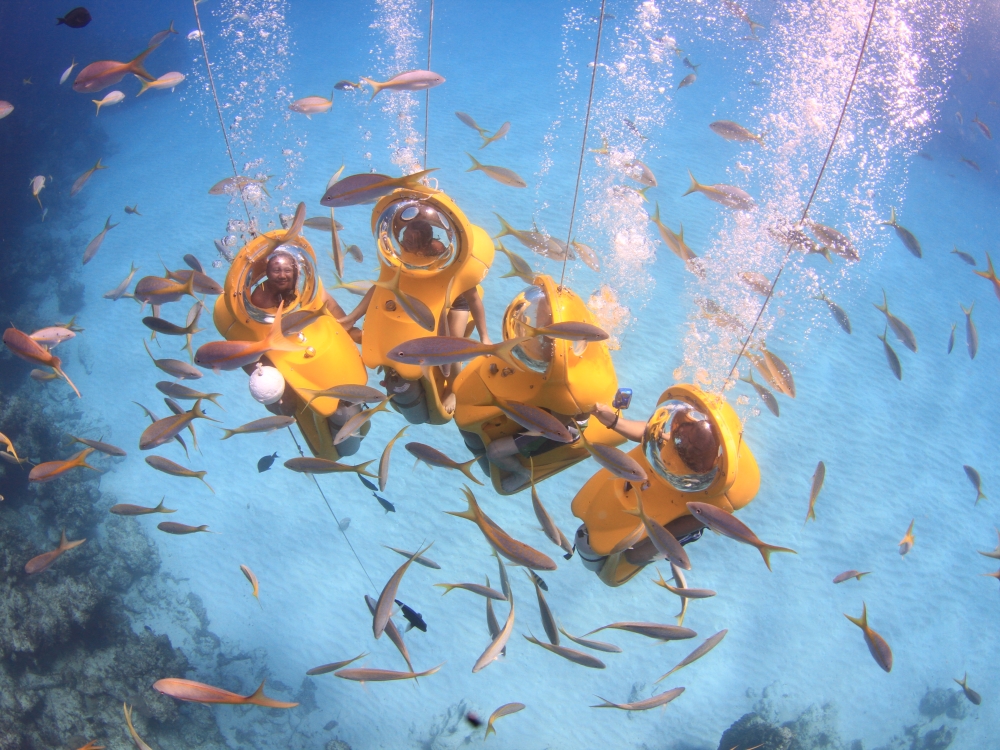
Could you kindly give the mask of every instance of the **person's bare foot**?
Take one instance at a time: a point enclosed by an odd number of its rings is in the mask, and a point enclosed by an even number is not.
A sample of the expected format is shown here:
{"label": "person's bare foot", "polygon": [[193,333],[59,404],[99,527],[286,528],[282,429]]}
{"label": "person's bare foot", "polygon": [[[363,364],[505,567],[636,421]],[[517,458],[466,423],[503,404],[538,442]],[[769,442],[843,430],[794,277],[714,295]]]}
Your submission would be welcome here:
{"label": "person's bare foot", "polygon": [[457,399],[455,393],[448,393],[442,401],[442,404],[447,414],[453,414],[457,405]]}

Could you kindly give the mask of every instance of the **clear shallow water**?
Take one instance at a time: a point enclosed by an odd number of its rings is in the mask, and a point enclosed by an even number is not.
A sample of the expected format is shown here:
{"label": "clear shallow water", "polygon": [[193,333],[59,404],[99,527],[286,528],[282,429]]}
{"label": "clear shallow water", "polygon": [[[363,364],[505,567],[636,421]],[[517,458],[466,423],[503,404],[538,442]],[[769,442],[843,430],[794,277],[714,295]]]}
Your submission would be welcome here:
{"label": "clear shallow water", "polygon": [[[775,420],[743,384],[728,393],[745,419],[745,438],[761,465],[761,491],[739,516],[766,541],[793,547],[798,556],[776,555],[769,574],[754,550],[709,534],[691,547],[690,585],[716,589],[717,598],[691,604],[685,623],[704,636],[729,628],[720,648],[661,684],[688,690],[665,710],[632,715],[589,709],[595,693],[617,702],[648,697],[654,680],[693,649],[693,642],[652,645],[636,636],[608,637],[624,648],[601,673],[573,665],[524,642],[521,633],[542,631],[530,585],[511,568],[519,617],[506,659],[473,676],[469,669],[488,642],[482,601],[457,591],[442,599],[432,582],[495,579],[495,563],[476,528],[441,511],[462,509],[459,475],[412,465],[400,450],[387,493],[398,513],[387,515],[353,477],[319,478],[365,569],[358,563],[309,479],[280,468],[258,475],[255,461],[264,454],[296,455],[287,432],[217,441],[210,426],[198,429],[203,453],[161,452],[207,473],[217,495],[193,480],[167,478],[143,465],[135,440],[147,422],[133,399],[165,414],[141,340],[146,332],[132,302],[102,300],[136,262],[145,276],[191,252],[207,263],[241,206],[205,191],[232,172],[204,77],[200,46],[184,38],[194,25],[191,9],[183,3],[139,14],[129,5],[88,5],[96,20],[84,30],[52,29],[49,8],[5,12],[5,29],[19,29],[5,54],[3,93],[18,109],[0,124],[7,161],[4,252],[16,267],[32,247],[58,247],[73,263],[28,271],[29,291],[12,285],[5,311],[19,327],[64,320],[68,282],[83,283],[82,334],[58,350],[85,399],[67,403],[65,387],[28,381],[27,368],[5,357],[4,397],[22,388],[57,420],[77,408],[91,432],[130,450],[127,460],[101,462],[100,501],[154,505],[163,494],[181,522],[209,525],[218,536],[166,537],[153,528],[161,517],[139,518],[162,558],[159,572],[123,595],[134,630],[164,632],[192,661],[190,678],[248,693],[266,676],[270,695],[304,704],[291,712],[208,707],[230,746],[321,747],[335,737],[354,747],[450,747],[483,741],[459,717],[520,700],[528,709],[498,723],[497,747],[715,748],[725,728],[763,702],[782,721],[823,705],[843,746],[913,747],[904,728],[954,727],[953,747],[988,747],[997,724],[995,582],[984,578],[998,520],[991,498],[977,505],[961,465],[978,467],[988,497],[996,480],[998,304],[989,285],[949,252],[955,244],[984,264],[984,251],[1000,256],[991,228],[997,200],[997,153],[969,122],[976,111],[991,127],[997,114],[995,9],[881,4],[870,61],[817,203],[817,219],[852,231],[862,262],[793,257],[765,323],[769,345],[791,365],[799,392]],[[571,265],[567,281],[583,298],[608,283],[631,312],[613,357],[619,380],[637,393],[629,414],[643,419],[675,377],[703,375],[719,385],[733,359],[732,339],[705,324],[693,299],[715,297],[747,321],[760,305],[732,280],[743,269],[773,274],[780,251],[759,238],[774,208],[798,218],[843,99],[815,72],[829,46],[833,70],[852,70],[867,8],[748,7],[765,43],[744,40],[746,25],[714,6],[611,5],[601,62],[626,72],[598,76],[590,148],[606,133],[652,168],[660,183],[648,195],[707,265],[704,284],[686,271],[640,214],[653,206],[606,191],[621,181],[588,154],[575,234],[601,254],[605,273]],[[478,7],[436,3],[433,66],[448,82],[430,93],[429,166],[470,220],[496,233],[496,211],[519,229],[536,222],[560,238],[567,229],[598,10],[531,4]],[[307,120],[284,109],[290,98],[328,93],[334,81],[424,65],[426,17],[424,5],[400,3],[332,9],[316,2],[209,4],[200,6],[227,123],[241,116],[233,157],[251,173],[273,174],[271,209],[305,200],[311,216],[333,171],[400,173],[399,138],[423,133],[423,94],[399,101],[337,92],[332,112]],[[373,640],[362,596],[375,595],[402,560],[380,544],[413,549],[424,539],[444,570],[411,569],[399,597],[425,615],[430,631],[406,635],[415,668],[446,665],[421,683],[361,686],[329,676],[302,679],[307,668],[370,650],[367,666],[404,667],[392,644]],[[617,620],[672,621],[678,600],[648,582],[652,569],[619,589],[606,588],[574,558],[546,577],[550,607],[574,634]],[[128,57],[173,17],[180,32],[149,57],[151,72],[183,71],[189,79],[173,93],[152,91],[135,100],[136,81],[122,81],[127,100],[94,118],[90,98],[55,84],[68,61]],[[479,492],[485,511],[516,537],[549,551],[525,498]],[[920,342],[917,355],[892,342],[903,363],[903,382],[890,375],[879,340],[881,288]],[[920,713],[921,699],[965,673],[984,701],[959,720]],[[541,484],[540,495],[565,532],[577,528],[568,503],[597,467],[587,461]],[[700,181],[737,183],[766,205],[745,219],[697,195],[683,197],[689,168]],[[194,386],[223,393],[227,427],[262,417],[240,373],[208,374]],[[347,265],[351,278],[370,278],[376,267],[367,208],[338,209],[345,243],[363,247],[366,262]],[[693,87],[673,89],[689,70],[669,50],[659,63],[629,59],[629,43],[669,35],[700,68]],[[862,603],[896,655],[891,675],[878,669],[844,611],[857,617]],[[522,287],[499,257],[484,285],[493,338],[505,303]],[[706,123],[725,116],[765,132],[766,148],[743,148],[714,136]],[[466,150],[521,173],[530,188],[515,192],[466,169]],[[466,454],[455,428],[421,425],[407,435],[458,457]],[[477,154],[478,137],[453,116],[465,110],[491,130],[509,119],[511,135]],[[376,458],[404,421],[379,414],[358,458]],[[120,221],[93,262],[79,270],[76,259],[110,212]],[[883,226],[891,205],[924,247],[919,261]],[[855,332],[847,337],[812,296],[822,287],[850,314]],[[974,362],[965,353],[961,305],[974,301],[981,346]],[[815,523],[801,526],[816,461],[828,465]],[[26,183],[39,172],[56,178],[40,197],[51,208],[43,225]],[[71,200],[68,185],[100,156],[108,166]],[[238,565],[249,565],[261,580],[261,607],[253,601]],[[895,546],[914,517],[917,546],[901,560]],[[847,568],[875,571],[859,583],[829,584]],[[540,270],[558,274],[558,266],[509,243]],[[0,510],[30,513],[32,489]],[[150,722],[144,735],[153,745],[177,747]],[[648,142],[625,134],[624,116],[641,125]],[[77,575],[70,554],[48,576]],[[321,257],[329,236],[306,231]],[[954,353],[945,354],[951,323],[959,323]],[[205,604],[202,623],[192,614],[191,592]],[[124,728],[101,744],[126,747]],[[143,217],[124,216],[120,206],[136,203]],[[166,341],[157,356],[184,356]],[[108,693],[108,705],[140,698]],[[257,94],[232,94],[241,79]],[[63,731],[87,736],[69,717]],[[277,219],[261,205],[260,226]],[[202,627],[221,640],[206,648]],[[895,111],[927,113],[898,121]],[[0,426],[17,443],[17,426]]]}

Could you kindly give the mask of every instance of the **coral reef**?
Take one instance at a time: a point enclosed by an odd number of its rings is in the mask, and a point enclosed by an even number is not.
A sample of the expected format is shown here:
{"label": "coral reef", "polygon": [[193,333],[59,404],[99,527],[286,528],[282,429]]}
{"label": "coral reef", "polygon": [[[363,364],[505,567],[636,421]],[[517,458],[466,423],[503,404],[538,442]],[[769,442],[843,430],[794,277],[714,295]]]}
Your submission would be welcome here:
{"label": "coral reef", "polygon": [[[780,722],[768,690],[764,690],[762,697],[753,706],[753,711],[744,715],[723,733],[718,746],[719,750],[759,747],[768,750],[866,750],[863,740],[843,741],[836,730],[837,719],[835,711],[831,705],[812,706],[790,721]],[[960,689],[929,689],[920,702],[919,711],[924,720],[916,724],[906,726],[888,742],[874,750],[947,750],[956,738],[959,729],[955,726],[943,723],[936,727],[930,725],[942,716],[959,722],[968,715],[968,707]]]}
{"label": "coral reef", "polygon": [[[6,499],[0,507],[0,750],[25,750],[82,745],[92,738],[111,749],[132,747],[124,726],[122,702],[134,703],[136,728],[143,738],[161,748],[226,747],[210,711],[182,705],[149,689],[152,682],[165,675],[183,675],[191,669],[187,659],[167,638],[148,629],[135,633],[122,606],[122,597],[137,580],[153,576],[160,566],[156,548],[132,520],[106,514],[114,498],[101,497],[98,475],[82,469],[48,484],[29,485],[26,468],[0,463],[0,492]],[[67,455],[60,426],[75,430],[82,426],[75,401],[41,405],[38,400],[15,394],[0,401],[0,424],[23,456],[48,458]],[[73,539],[87,538],[86,543],[58,559],[48,571],[29,577],[23,569],[29,559],[56,546],[61,528]]]}

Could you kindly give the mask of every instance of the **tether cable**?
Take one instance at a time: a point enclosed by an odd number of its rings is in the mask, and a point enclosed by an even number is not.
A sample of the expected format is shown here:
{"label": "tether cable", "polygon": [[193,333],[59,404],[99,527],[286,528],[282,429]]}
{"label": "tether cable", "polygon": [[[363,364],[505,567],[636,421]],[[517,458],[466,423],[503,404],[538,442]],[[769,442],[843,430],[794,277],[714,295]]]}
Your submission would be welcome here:
{"label": "tether cable", "polygon": [[[429,104],[430,88],[425,90],[425,127],[424,138],[423,161],[423,169],[427,169],[428,144],[429,122]],[[434,0],[430,0],[430,5],[428,35],[427,66],[427,70],[430,71],[431,67],[434,15]]]}
{"label": "tether cable", "polygon": [[[799,223],[800,224],[806,219],[829,161],[843,122],[854,89],[869,39],[877,6],[878,0],[874,0],[854,71],[836,127],[829,146],[806,205],[803,210]],[[790,241],[778,271],[742,346],[726,378],[726,383],[730,381],[740,361],[743,356],[769,302],[785,267],[792,250],[792,245]]]}
{"label": "tether cable", "polygon": [[[213,74],[211,68],[198,7],[199,0],[192,0],[194,12],[199,34],[199,39],[203,51],[206,69],[215,106],[226,145],[226,149],[232,167],[234,178],[238,179],[240,175],[236,165],[218,97]],[[253,224],[247,204],[242,191],[242,186],[237,186],[242,204],[248,221],[247,232],[252,236],[256,234],[253,230]]]}
{"label": "tether cable", "polygon": [[[375,585],[353,545],[347,535],[345,529],[341,528],[339,520],[324,492],[313,474],[309,473],[308,475],[313,481],[351,550],[372,586],[373,590],[378,590],[378,587]],[[301,457],[306,457],[297,439],[289,426],[287,429]]]}
{"label": "tether cable", "polygon": [[604,13],[606,0],[601,0],[600,12],[598,19],[598,30],[587,106],[585,118],[583,137],[580,154],[571,211],[565,251],[559,286],[563,284],[570,251],[570,244],[572,237],[579,190],[585,157],[597,70],[603,29]]}

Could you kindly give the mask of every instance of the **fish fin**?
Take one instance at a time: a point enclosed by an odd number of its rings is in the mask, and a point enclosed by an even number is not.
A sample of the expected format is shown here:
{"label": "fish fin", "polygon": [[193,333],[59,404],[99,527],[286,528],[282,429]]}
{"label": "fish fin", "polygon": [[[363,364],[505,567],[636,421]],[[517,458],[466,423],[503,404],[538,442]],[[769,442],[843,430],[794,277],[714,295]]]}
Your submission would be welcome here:
{"label": "fish fin", "polygon": [[[446,511],[448,514],[478,523],[480,512],[475,497],[471,491],[467,486],[463,486],[463,491],[466,496],[468,504],[467,510],[458,512]],[[495,549],[493,554],[496,554]]]}
{"label": "fish fin", "polygon": [[136,95],[137,97],[141,95],[147,91],[151,87],[151,83],[140,77],[136,76],[140,81],[141,85],[140,92]]}
{"label": "fish fin", "polygon": [[382,83],[378,82],[366,77],[361,77],[360,80],[365,83],[371,86],[373,90],[373,93],[371,99],[373,100],[382,89],[384,87]]}
{"label": "fish fin", "polygon": [[894,207],[891,207],[891,215],[888,220],[879,222],[880,225],[886,225],[895,227],[897,224],[896,220],[896,216]]}
{"label": "fish fin", "polygon": [[697,182],[690,170],[689,171],[689,175],[691,182],[691,184],[687,191],[684,193],[682,197],[690,194],[694,192],[698,192],[702,186]]}
{"label": "fish fin", "polygon": [[92,102],[96,104],[96,112],[95,116],[99,116],[99,111],[101,107],[102,103],[103,100],[92,100]]}
{"label": "fish fin", "polygon": [[502,216],[494,212],[501,225],[501,231],[496,235],[494,235],[494,239],[499,237],[511,235],[512,237],[515,233],[511,226],[504,220]]}
{"label": "fish fin", "polygon": [[974,307],[975,302],[973,302],[967,310],[964,306],[964,305],[959,304],[962,310],[967,316],[971,316],[972,311]]}
{"label": "fish fin", "polygon": [[164,507],[165,495],[161,500],[159,504],[154,508],[154,511],[162,513],[172,513],[177,511],[174,509],[168,509]]}
{"label": "fish fin", "polygon": [[411,186],[420,183],[421,180],[432,172],[438,170],[436,168],[422,170],[405,176],[401,180],[401,184],[404,186]]}
{"label": "fish fin", "polygon": [[57,357],[53,357],[54,364],[50,365],[57,374],[66,381],[76,394],[78,398],[82,398],[81,394],[68,376],[61,368],[61,360]]}
{"label": "fish fin", "polygon": [[224,411],[226,410],[216,401],[216,397],[224,395],[220,393],[211,393],[206,395],[207,399],[216,406]]}
{"label": "fish fin", "polygon": [[135,75],[148,81],[155,81],[156,79],[146,71],[144,64],[145,58],[153,51],[154,47],[149,47],[138,55],[127,64],[127,69]]}
{"label": "fish fin", "polygon": [[306,208],[304,202],[300,202],[297,206],[292,223],[286,231],[282,240],[283,243],[291,242],[300,235],[305,220]]}
{"label": "fish fin", "polygon": [[864,631],[868,629],[867,613],[866,605],[863,601],[863,612],[861,618],[855,618],[845,614],[845,617]]}
{"label": "fish fin", "polygon": [[974,271],[975,274],[992,281],[998,284],[998,280],[989,254],[987,251],[986,255],[988,266],[987,271]]}
{"label": "fish fin", "polygon": [[299,703],[290,703],[277,701],[265,696],[263,691],[266,680],[264,680],[253,694],[244,699],[245,703],[264,707],[277,708],[289,708],[297,706]]}
{"label": "fish fin", "polygon": [[472,481],[479,485],[483,486],[483,482],[472,474],[471,467],[479,461],[478,457],[475,457],[466,462],[458,465],[459,470],[464,474]]}
{"label": "fish fin", "polygon": [[216,494],[214,489],[203,477],[208,473],[205,471],[201,471],[197,473],[198,478],[209,488],[213,495]]}
{"label": "fish fin", "polygon": [[797,554],[796,550],[762,543],[758,548],[769,570],[771,570],[770,559],[770,554],[774,552],[784,552],[793,554]]}
{"label": "fish fin", "polygon": [[483,167],[476,159],[476,158],[467,152],[466,151],[467,157],[468,155],[472,162],[472,166],[467,169],[466,172],[474,171]]}
{"label": "fish fin", "polygon": [[377,475],[370,472],[366,471],[367,467],[376,460],[373,459],[357,465],[355,468],[357,474],[377,479]]}
{"label": "fish fin", "polygon": [[212,418],[205,415],[201,408],[201,403],[202,399],[198,398],[195,403],[191,410],[195,417],[205,419],[216,422],[221,421]]}
{"label": "fish fin", "polygon": [[237,434],[235,430],[223,428],[218,429],[222,429],[225,434],[220,440],[224,440],[229,438],[236,434]]}
{"label": "fish fin", "polygon": [[[281,329],[281,322],[283,307],[283,301],[279,306],[275,314],[273,322],[269,333],[265,340],[266,350],[283,351],[293,352],[302,349],[301,345],[285,337]],[[194,277],[193,274],[189,280],[193,282]]]}
{"label": "fish fin", "polygon": [[434,584],[435,587],[440,587],[446,589],[442,595],[443,596],[445,595],[455,588],[457,586],[453,584]]}
{"label": "fish fin", "polygon": [[522,365],[518,360],[514,358],[512,351],[513,349],[531,338],[532,337],[520,337],[507,340],[495,345],[495,349],[490,353],[513,367],[518,371],[522,371],[524,369]]}
{"label": "fish fin", "polygon": [[108,231],[113,228],[119,225],[117,224],[119,223],[111,224],[110,221],[111,217],[110,215],[106,221],[106,223],[104,229],[104,231]]}

